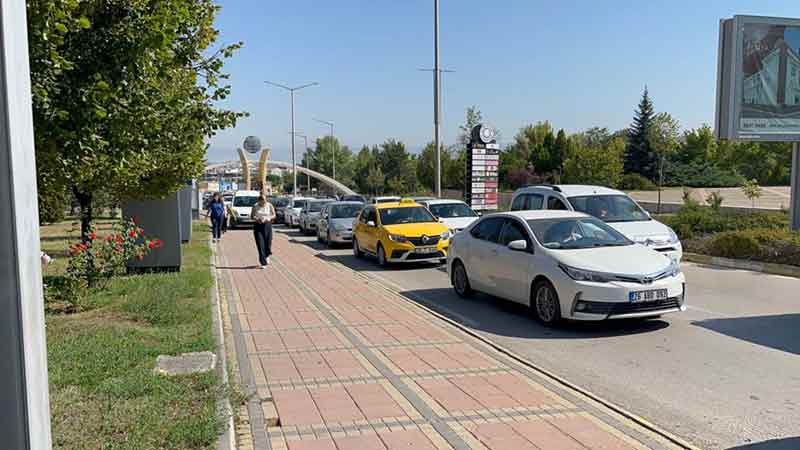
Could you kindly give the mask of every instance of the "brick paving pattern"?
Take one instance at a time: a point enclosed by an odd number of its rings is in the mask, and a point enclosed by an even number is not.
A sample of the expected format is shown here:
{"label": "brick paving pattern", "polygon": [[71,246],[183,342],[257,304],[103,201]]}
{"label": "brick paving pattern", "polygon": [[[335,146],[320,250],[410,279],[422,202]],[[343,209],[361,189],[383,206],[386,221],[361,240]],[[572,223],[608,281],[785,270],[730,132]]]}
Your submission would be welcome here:
{"label": "brick paving pattern", "polygon": [[265,411],[276,411],[279,422],[274,427],[253,419],[246,446],[281,450],[322,449],[338,450],[453,449],[623,450],[672,447],[626,422],[605,420],[570,401],[534,377],[519,370],[511,362],[440,319],[348,269],[317,257],[311,247],[291,241],[284,232],[275,233],[273,264],[265,270],[258,269],[251,233],[231,232],[219,246],[217,262],[221,285],[228,286],[240,361],[246,361],[240,384],[252,390]]}

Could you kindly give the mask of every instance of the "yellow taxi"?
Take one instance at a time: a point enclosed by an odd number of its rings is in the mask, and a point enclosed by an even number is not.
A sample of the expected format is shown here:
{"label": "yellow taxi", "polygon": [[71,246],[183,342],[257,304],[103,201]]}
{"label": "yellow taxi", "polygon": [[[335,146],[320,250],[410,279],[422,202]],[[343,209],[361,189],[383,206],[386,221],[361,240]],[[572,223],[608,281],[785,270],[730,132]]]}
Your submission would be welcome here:
{"label": "yellow taxi", "polygon": [[447,226],[439,221],[423,206],[410,199],[402,199],[398,202],[380,203],[366,206],[353,223],[353,252],[358,259],[367,254],[374,255],[380,264],[411,262],[445,262],[451,234]]}

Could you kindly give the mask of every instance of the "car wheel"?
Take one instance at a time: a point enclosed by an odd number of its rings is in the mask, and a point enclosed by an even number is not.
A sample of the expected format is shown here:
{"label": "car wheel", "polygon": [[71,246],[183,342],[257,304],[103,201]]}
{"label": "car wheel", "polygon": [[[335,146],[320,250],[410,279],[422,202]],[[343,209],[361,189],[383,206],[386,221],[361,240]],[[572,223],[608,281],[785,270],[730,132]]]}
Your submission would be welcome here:
{"label": "car wheel", "polygon": [[325,241],[329,248],[333,246],[333,243],[331,237],[330,231],[328,229],[326,236]]}
{"label": "car wheel", "polygon": [[355,257],[359,259],[363,257],[363,253],[360,248],[358,242],[354,237],[353,242],[353,253]]}
{"label": "car wheel", "polygon": [[534,287],[532,295],[531,308],[533,313],[537,320],[547,326],[553,326],[559,323],[562,319],[561,315],[559,298],[555,289],[549,281],[540,281]]}
{"label": "car wheel", "polygon": [[315,233],[317,234],[317,241],[318,243],[322,243],[324,242],[322,236],[318,233],[320,232]]}
{"label": "car wheel", "polygon": [[378,264],[381,266],[386,266],[387,264],[387,260],[384,248],[381,244],[378,244],[377,250],[376,252],[378,260]]}
{"label": "car wheel", "polygon": [[465,267],[460,261],[456,261],[453,265],[453,273],[451,281],[455,291],[459,297],[466,298],[471,297],[474,293],[471,287]]}

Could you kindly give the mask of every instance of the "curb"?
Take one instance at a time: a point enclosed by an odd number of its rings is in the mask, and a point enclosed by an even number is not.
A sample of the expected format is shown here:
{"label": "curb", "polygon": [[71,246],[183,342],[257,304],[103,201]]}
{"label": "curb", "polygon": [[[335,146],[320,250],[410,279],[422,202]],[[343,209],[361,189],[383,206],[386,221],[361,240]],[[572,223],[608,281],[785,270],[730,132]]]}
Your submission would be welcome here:
{"label": "curb", "polygon": [[379,284],[382,288],[412,305],[436,317],[520,364],[537,372],[570,390],[606,408],[652,433],[685,450],[701,450],[700,448],[633,413],[577,385],[554,373],[537,365],[528,359],[499,344],[488,339],[457,321],[452,319],[417,301],[413,301],[407,296],[401,293],[394,287],[393,283],[378,276],[363,273],[353,269],[340,262],[332,262],[345,270],[347,270],[364,279]]}
{"label": "curb", "polygon": [[800,267],[788,265],[764,262],[718,257],[702,254],[684,252],[683,256],[683,260],[695,263],[720,267],[737,269],[769,274],[800,278]]}
{"label": "curb", "polygon": [[236,450],[236,434],[234,428],[233,411],[227,391],[230,384],[229,382],[227,358],[227,351],[225,341],[225,334],[219,292],[219,285],[216,270],[216,250],[209,242],[209,247],[211,251],[210,264],[210,269],[213,279],[213,284],[210,295],[213,311],[214,334],[217,342],[216,350],[218,357],[217,371],[222,381],[223,392],[220,396],[218,408],[222,416],[227,418],[223,432],[219,435],[217,447],[220,450]]}

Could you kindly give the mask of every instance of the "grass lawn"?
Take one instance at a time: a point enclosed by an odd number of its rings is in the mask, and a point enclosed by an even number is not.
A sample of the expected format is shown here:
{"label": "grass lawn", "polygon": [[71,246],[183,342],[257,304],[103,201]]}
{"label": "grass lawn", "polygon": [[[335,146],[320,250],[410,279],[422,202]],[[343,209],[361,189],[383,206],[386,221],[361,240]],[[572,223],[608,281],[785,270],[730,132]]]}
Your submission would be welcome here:
{"label": "grass lawn", "polygon": [[[209,350],[215,352],[209,291],[213,282],[209,266],[210,250],[207,245],[207,225],[196,223],[192,241],[184,245],[182,272],[172,274],[151,274],[113,278],[106,290],[88,293],[90,310],[70,315],[51,315],[47,317],[48,358],[53,439],[55,449],[214,449],[221,422],[216,409],[217,396],[220,392],[220,381],[215,373],[171,378],[155,375],[153,369],[157,355]],[[42,227],[42,243],[45,250],[59,258],[45,272],[53,276],[67,265],[62,250],[77,237],[77,227],[66,223]],[[111,226],[110,222],[98,224],[98,234]]]}

